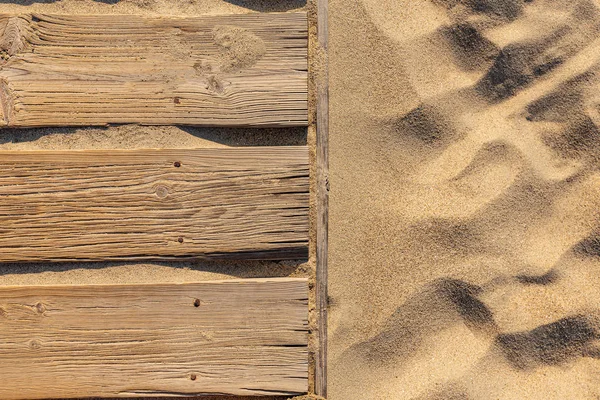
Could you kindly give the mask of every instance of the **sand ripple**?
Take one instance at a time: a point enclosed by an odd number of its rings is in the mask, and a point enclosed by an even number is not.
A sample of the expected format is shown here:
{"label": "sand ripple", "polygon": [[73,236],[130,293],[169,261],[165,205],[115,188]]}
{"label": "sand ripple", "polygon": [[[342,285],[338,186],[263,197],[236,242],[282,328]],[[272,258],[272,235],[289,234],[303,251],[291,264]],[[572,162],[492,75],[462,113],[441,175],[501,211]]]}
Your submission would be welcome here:
{"label": "sand ripple", "polygon": [[[332,398],[349,399],[596,399],[600,397],[600,232],[600,8],[593,0],[362,0],[362,5],[341,10],[339,23],[349,24],[349,30],[334,31],[333,44],[350,44],[350,28],[369,32],[353,45],[377,56],[377,46],[396,51],[402,58],[395,67],[407,87],[396,89],[406,94],[395,109],[387,104],[384,112],[375,112],[377,100],[370,96],[361,105],[333,94],[334,107],[353,109],[353,122],[370,141],[346,132],[346,140],[360,145],[365,160],[376,154],[377,160],[365,161],[364,180],[359,176],[345,199],[333,197],[332,215],[342,215],[342,208],[355,210],[354,218],[341,219],[332,231],[332,342],[341,343],[333,346]],[[343,169],[346,155],[332,156],[341,169],[337,176],[340,181],[354,173]],[[364,90],[360,78],[355,83],[357,90]]]}

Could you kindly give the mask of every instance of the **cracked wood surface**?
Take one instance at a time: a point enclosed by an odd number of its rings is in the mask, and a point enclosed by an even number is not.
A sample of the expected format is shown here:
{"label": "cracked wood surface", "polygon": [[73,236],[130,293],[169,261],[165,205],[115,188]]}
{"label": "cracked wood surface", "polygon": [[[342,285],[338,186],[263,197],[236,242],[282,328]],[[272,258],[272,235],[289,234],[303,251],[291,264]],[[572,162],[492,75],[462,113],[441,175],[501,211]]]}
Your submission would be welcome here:
{"label": "cracked wood surface", "polygon": [[225,259],[305,259],[308,253],[309,205],[309,178],[308,151],[305,146],[291,147],[220,148],[187,150],[135,150],[0,152],[0,262],[68,261],[83,260],[202,258]]}
{"label": "cracked wood surface", "polygon": [[255,14],[180,18],[170,17],[57,15],[25,14],[16,16],[0,15],[0,126],[21,127],[105,125],[112,123],[133,123],[153,125],[253,126],[307,126],[307,13],[285,13],[280,14]]}
{"label": "cracked wood surface", "polygon": [[308,352],[307,348],[308,284],[306,279],[272,278],[205,282],[201,283],[148,285],[5,287],[0,288],[0,355],[0,399],[25,399],[154,396],[213,394],[252,395],[292,395],[306,392],[308,387]]}

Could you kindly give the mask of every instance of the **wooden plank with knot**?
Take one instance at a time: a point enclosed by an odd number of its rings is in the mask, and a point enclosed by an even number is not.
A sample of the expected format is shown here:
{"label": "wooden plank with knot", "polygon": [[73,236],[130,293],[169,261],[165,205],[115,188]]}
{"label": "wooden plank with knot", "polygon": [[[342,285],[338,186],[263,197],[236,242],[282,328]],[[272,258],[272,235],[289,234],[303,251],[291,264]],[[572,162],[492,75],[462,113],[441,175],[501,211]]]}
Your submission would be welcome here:
{"label": "wooden plank with knot", "polygon": [[302,259],[308,256],[309,224],[309,179],[308,150],[306,146],[286,147],[222,148],[183,150],[125,150],[0,152],[0,262],[78,261],[199,258],[204,259]]}
{"label": "wooden plank with knot", "polygon": [[90,398],[95,397],[153,397],[190,396],[206,394],[251,395],[294,395],[308,392],[308,284],[306,279],[273,278],[269,279],[250,279],[181,284],[48,286],[0,287],[0,376],[0,399]]}

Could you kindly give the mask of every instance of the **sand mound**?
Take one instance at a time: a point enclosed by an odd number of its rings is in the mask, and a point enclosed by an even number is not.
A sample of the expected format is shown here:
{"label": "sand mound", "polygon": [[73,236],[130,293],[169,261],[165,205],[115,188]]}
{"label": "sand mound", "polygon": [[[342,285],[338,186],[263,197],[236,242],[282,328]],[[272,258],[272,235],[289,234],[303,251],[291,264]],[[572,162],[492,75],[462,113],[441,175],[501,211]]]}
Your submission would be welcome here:
{"label": "sand mound", "polygon": [[226,72],[232,72],[255,65],[258,60],[263,57],[266,52],[266,46],[263,40],[254,34],[243,28],[231,26],[216,26],[213,31],[213,38],[215,43],[223,50],[223,54],[221,58],[221,71]]}

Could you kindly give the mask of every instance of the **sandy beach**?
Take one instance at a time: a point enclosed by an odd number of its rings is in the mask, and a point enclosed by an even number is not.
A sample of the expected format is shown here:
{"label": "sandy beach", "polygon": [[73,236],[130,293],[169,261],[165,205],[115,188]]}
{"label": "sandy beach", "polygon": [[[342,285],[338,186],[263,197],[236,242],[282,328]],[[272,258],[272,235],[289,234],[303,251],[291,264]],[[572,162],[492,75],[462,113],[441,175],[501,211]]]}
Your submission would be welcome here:
{"label": "sandy beach", "polygon": [[331,3],[331,125],[332,216],[330,237],[331,353],[330,399],[597,399],[600,388],[595,378],[600,370],[598,300],[600,294],[598,236],[600,190],[598,168],[598,99],[596,93],[600,54],[597,42],[600,12],[596,1],[418,1],[364,0],[352,3]]}

